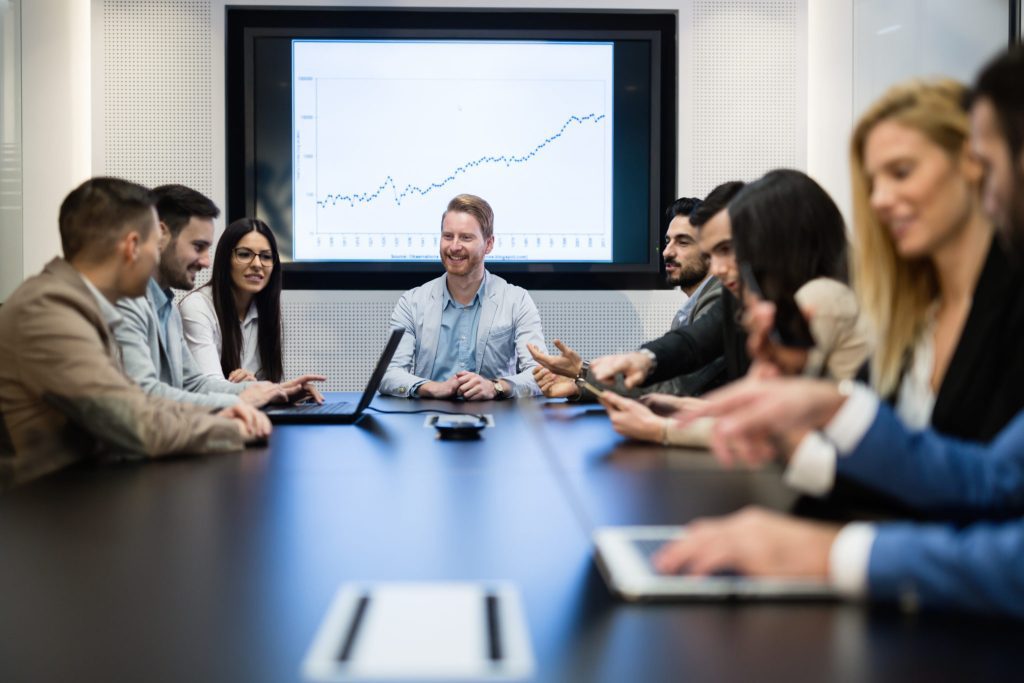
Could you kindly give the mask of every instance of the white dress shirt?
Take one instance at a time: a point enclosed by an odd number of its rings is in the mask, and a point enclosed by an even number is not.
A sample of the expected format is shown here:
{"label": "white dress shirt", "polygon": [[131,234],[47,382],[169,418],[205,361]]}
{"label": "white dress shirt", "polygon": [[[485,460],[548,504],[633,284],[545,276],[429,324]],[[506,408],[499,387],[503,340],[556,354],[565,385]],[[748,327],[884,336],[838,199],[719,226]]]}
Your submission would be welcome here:
{"label": "white dress shirt", "polygon": [[[206,285],[186,296],[178,305],[182,317],[185,339],[202,373],[206,375],[224,378],[221,366],[221,354],[222,336],[212,297],[212,289],[210,285]],[[240,357],[241,367],[251,372],[259,379],[264,379],[258,348],[258,317],[255,300],[250,305],[244,320],[241,322],[242,344]]]}
{"label": "white dress shirt", "polygon": [[931,383],[934,366],[935,306],[929,314],[929,320],[913,348],[911,362],[901,378],[896,397],[895,410],[898,416],[908,427],[917,430],[925,429],[930,423],[936,399]]}
{"label": "white dress shirt", "polygon": [[[812,432],[803,439],[791,457],[784,474],[784,479],[790,486],[813,495],[822,495],[834,488],[837,457],[850,453],[865,436],[878,411],[879,399],[869,388],[855,383],[848,398],[821,433]],[[829,559],[830,580],[840,593],[850,597],[861,597],[866,589],[868,565],[872,546],[876,532],[873,525],[864,523],[851,523],[843,527],[833,543]]]}

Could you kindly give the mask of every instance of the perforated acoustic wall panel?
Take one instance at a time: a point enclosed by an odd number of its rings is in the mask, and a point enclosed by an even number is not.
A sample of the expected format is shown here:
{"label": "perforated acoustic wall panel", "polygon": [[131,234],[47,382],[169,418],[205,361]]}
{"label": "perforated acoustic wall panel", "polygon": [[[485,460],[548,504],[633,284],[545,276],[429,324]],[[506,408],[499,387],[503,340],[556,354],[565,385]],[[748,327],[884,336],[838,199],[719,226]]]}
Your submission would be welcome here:
{"label": "perforated acoustic wall panel", "polygon": [[144,2],[125,0],[102,0],[101,26],[97,27],[102,43],[102,118],[95,124],[102,126],[102,172],[132,180],[151,187],[170,182],[185,183],[206,194],[213,194],[213,144],[211,48],[211,2],[200,0],[152,0]]}
{"label": "perforated acoustic wall panel", "polygon": [[799,0],[694,0],[692,7],[692,63],[693,83],[681,84],[680,98],[687,98],[691,116],[681,124],[690,127],[689,138],[692,142],[693,179],[685,191],[703,195],[722,182],[729,180],[753,180],[774,167],[805,168],[806,151],[804,123],[806,119],[806,96],[802,55],[806,48],[803,40],[806,3]]}
{"label": "perforated acoustic wall panel", "polygon": [[[284,295],[282,323],[285,331],[285,371],[288,376],[313,371],[328,375],[327,390],[357,390],[363,387],[386,340],[390,315],[401,293],[389,291],[343,292],[286,291]],[[538,307],[549,348],[555,351],[551,341],[557,338],[579,351],[586,358],[636,349],[640,343],[665,333],[685,297],[679,292],[608,292],[537,291],[530,293]]]}

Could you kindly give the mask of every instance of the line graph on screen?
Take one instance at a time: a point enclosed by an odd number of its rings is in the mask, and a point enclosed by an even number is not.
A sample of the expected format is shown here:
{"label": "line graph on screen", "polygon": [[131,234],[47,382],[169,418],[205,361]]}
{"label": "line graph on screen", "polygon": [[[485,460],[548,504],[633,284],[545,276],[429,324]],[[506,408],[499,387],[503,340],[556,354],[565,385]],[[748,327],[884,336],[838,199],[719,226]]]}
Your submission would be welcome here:
{"label": "line graph on screen", "polygon": [[591,45],[479,43],[465,44],[404,43],[394,44],[317,41],[295,46],[293,94],[294,212],[295,260],[435,260],[441,215],[450,197],[465,191],[486,198],[494,208],[496,245],[489,258],[530,261],[572,260],[603,261],[611,258],[612,129],[610,48],[595,51]]}

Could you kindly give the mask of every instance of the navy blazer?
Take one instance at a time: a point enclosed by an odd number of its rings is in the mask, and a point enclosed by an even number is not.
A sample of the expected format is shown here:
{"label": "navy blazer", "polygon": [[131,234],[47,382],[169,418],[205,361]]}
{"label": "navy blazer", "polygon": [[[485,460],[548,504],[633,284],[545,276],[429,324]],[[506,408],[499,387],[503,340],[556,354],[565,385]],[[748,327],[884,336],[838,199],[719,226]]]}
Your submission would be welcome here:
{"label": "navy blazer", "polygon": [[879,524],[868,567],[868,592],[873,599],[888,600],[904,599],[911,594],[923,607],[949,607],[1004,614],[1024,619],[1024,413],[1020,413],[988,446],[940,436],[933,430],[914,433],[900,422],[889,406],[882,404],[866,436],[851,454],[838,458],[837,473],[885,493],[912,508],[972,520],[967,524],[902,522]]}

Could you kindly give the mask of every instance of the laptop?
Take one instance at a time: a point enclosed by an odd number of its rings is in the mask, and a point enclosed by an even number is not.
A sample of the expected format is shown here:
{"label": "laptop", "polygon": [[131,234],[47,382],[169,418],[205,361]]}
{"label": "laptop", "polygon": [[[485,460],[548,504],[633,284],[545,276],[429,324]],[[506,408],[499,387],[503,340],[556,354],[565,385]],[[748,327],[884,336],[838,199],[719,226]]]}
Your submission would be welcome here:
{"label": "laptop", "polygon": [[826,582],[815,580],[727,575],[696,576],[659,574],[652,564],[653,555],[667,542],[679,538],[687,532],[684,526],[617,526],[613,527],[598,527],[592,534],[598,568],[610,590],[617,595],[629,601],[746,599],[755,600],[824,600],[838,598],[837,592]]}
{"label": "laptop", "polygon": [[391,331],[390,337],[380,357],[358,404],[341,401],[326,401],[322,404],[278,405],[269,405],[263,408],[273,424],[351,424],[359,420],[378,389],[405,330],[397,328]]}

